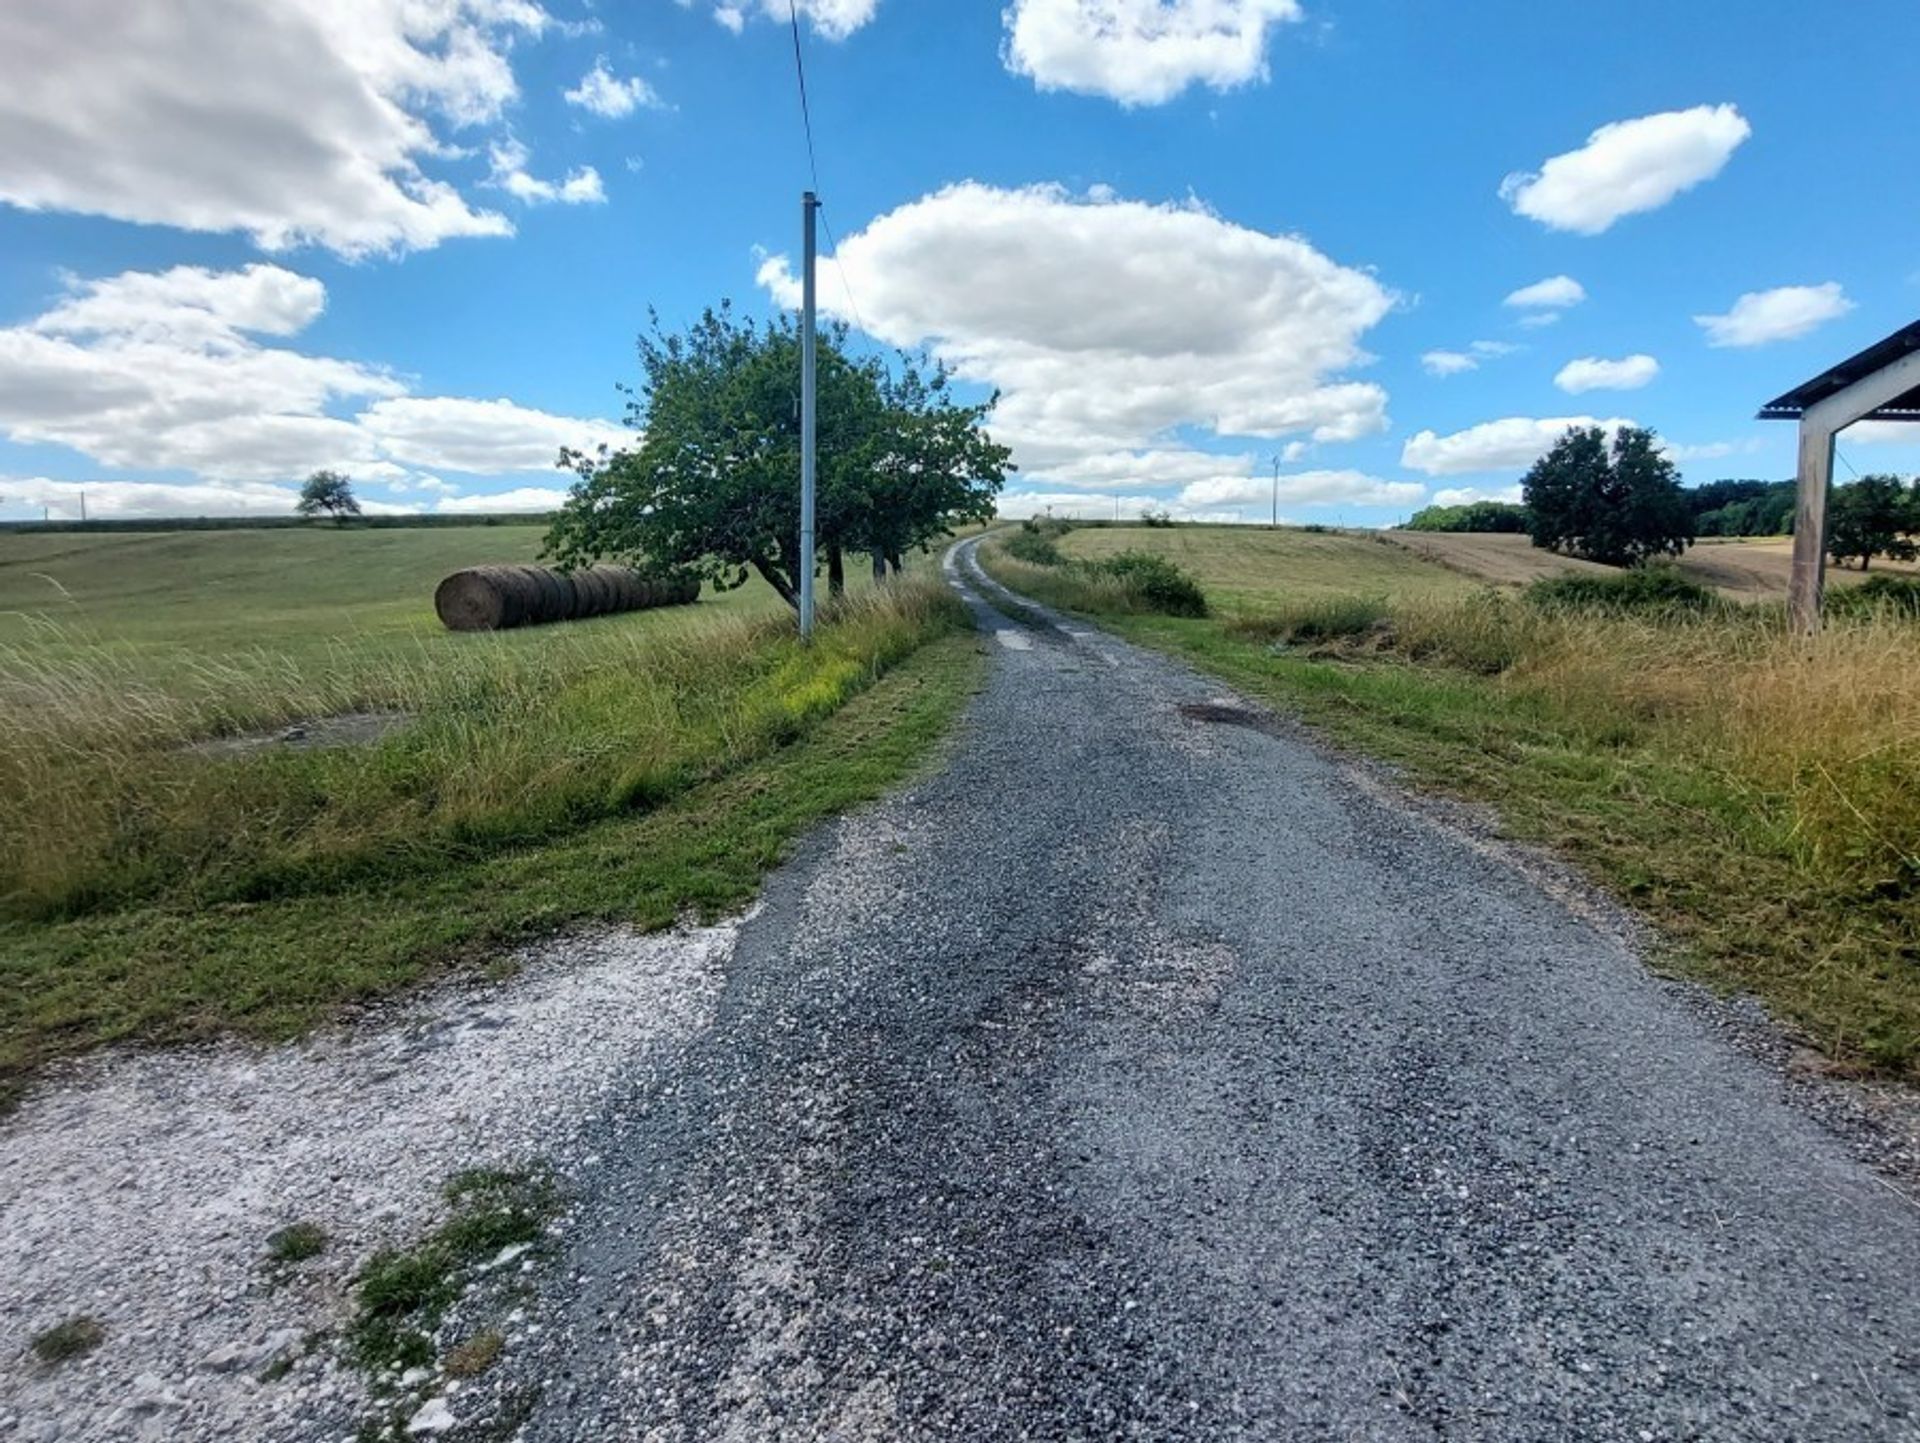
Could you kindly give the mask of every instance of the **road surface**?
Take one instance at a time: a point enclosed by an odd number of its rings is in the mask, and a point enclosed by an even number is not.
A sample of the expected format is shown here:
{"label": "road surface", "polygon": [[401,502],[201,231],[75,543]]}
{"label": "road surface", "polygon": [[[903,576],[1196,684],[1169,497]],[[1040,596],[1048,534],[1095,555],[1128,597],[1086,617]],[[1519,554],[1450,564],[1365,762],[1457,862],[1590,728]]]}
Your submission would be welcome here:
{"label": "road surface", "polygon": [[992,673],[938,773],[879,809],[828,828],[773,878],[733,960],[717,1020],[664,1076],[638,1081],[600,1126],[600,1161],[561,1269],[570,1299],[546,1333],[543,1390],[526,1435],[537,1440],[1542,1440],[1920,1439],[1920,1211],[1785,1101],[1783,1086],[1610,936],[1507,861],[1447,830],[1191,671],[1070,622],[1014,621],[979,602],[971,601],[995,643]]}

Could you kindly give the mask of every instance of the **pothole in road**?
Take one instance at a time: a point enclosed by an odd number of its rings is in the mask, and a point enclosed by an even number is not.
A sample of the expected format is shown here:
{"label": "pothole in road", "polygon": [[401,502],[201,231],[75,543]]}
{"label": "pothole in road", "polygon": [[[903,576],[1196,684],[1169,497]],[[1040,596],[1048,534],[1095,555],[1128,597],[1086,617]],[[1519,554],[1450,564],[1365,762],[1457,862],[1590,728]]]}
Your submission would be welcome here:
{"label": "pothole in road", "polygon": [[1275,718],[1243,706],[1220,702],[1182,703],[1178,706],[1179,714],[1188,721],[1206,724],[1239,726],[1269,734],[1277,734],[1278,724]]}

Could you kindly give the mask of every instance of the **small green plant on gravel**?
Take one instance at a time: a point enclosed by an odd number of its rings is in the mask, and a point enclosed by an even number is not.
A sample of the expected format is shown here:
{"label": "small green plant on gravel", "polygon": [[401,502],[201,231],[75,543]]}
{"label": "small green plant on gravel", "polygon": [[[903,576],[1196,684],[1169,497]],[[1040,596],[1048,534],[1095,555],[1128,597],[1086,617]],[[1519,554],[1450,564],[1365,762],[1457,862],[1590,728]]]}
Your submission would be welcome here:
{"label": "small green plant on gravel", "polygon": [[83,1355],[98,1347],[105,1337],[104,1327],[90,1316],[77,1315],[36,1334],[30,1344],[35,1356],[44,1364],[51,1366]]}
{"label": "small green plant on gravel", "polygon": [[449,1351],[443,1362],[443,1370],[448,1376],[463,1379],[477,1376],[493,1366],[503,1353],[505,1342],[503,1334],[496,1329],[485,1329]]}
{"label": "small green plant on gravel", "polygon": [[370,1259],[357,1279],[357,1310],[347,1332],[353,1358],[371,1374],[395,1364],[406,1367],[429,1364],[435,1354],[431,1335],[478,1266],[507,1248],[538,1243],[558,1205],[557,1187],[545,1172],[478,1169],[456,1174],[442,1190],[452,1210],[447,1222],[409,1250],[383,1250]]}
{"label": "small green plant on gravel", "polygon": [[274,1231],[267,1239],[267,1253],[270,1261],[277,1264],[292,1265],[316,1257],[326,1249],[329,1239],[324,1229],[312,1222],[300,1221]]}

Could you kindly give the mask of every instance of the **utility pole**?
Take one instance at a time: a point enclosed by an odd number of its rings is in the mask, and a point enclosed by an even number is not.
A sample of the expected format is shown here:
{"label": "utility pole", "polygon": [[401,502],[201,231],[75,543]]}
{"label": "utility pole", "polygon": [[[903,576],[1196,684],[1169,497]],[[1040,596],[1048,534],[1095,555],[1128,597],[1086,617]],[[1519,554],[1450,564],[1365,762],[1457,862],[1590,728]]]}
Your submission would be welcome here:
{"label": "utility pole", "polygon": [[79,491],[80,519],[83,524],[87,521],[86,494],[83,487]]}
{"label": "utility pole", "polygon": [[816,216],[819,204],[814,191],[803,192],[804,263],[802,325],[801,468],[801,507],[799,549],[799,619],[802,641],[810,641],[814,629],[816,383]]}
{"label": "utility pole", "polygon": [[1280,453],[1275,453],[1272,458],[1273,485],[1272,496],[1272,509],[1270,529],[1277,530],[1278,520],[1278,495],[1279,477],[1282,460]]}

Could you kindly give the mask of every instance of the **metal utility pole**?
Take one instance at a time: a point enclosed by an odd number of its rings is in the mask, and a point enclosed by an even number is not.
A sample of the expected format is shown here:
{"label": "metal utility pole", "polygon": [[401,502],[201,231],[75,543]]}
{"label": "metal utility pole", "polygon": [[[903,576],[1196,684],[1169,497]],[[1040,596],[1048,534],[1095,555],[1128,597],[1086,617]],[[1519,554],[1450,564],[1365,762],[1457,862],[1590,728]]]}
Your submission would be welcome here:
{"label": "metal utility pole", "polygon": [[1272,508],[1270,529],[1277,529],[1278,521],[1278,491],[1280,471],[1282,463],[1281,454],[1275,453],[1272,458],[1273,485],[1272,494]]}
{"label": "metal utility pole", "polygon": [[816,378],[816,216],[819,204],[814,191],[803,192],[803,264],[801,438],[801,506],[798,568],[800,633],[803,641],[811,641],[814,625]]}

